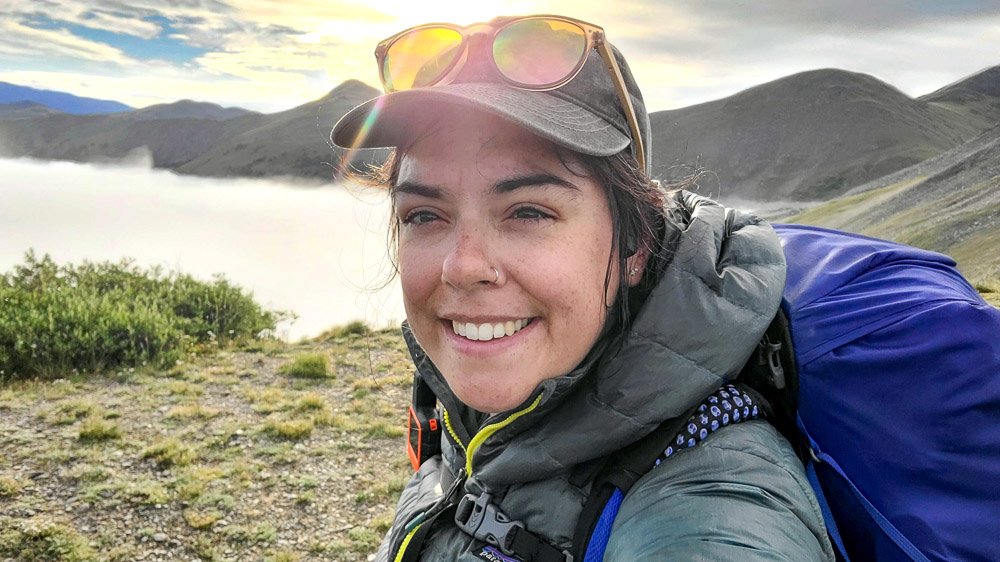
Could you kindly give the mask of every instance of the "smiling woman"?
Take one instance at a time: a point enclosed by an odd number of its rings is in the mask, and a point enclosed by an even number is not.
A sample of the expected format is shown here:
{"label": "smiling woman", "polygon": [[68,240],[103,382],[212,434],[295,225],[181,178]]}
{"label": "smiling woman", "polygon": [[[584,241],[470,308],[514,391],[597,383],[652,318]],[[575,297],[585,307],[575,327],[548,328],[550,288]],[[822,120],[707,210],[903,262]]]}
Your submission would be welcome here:
{"label": "smiling woman", "polygon": [[[612,253],[612,221],[603,188],[579,170],[579,178],[559,159],[549,143],[519,127],[481,112],[460,110],[449,123],[413,144],[401,159],[393,196],[399,224],[399,263],[408,322],[460,401],[480,411],[502,412],[520,405],[540,382],[568,372],[581,361],[596,340],[605,319],[604,281],[608,258]],[[506,324],[511,323],[512,335],[506,336]]]}
{"label": "smiling woman", "polygon": [[788,443],[747,404],[743,423],[729,424],[654,468],[630,487],[620,483],[608,506],[597,500],[605,467],[614,466],[623,448],[643,446],[651,432],[682,425],[702,401],[732,391],[721,386],[739,372],[777,310],[786,272],[777,236],[766,222],[683,191],[668,192],[648,177],[649,124],[641,94],[622,55],[604,40],[602,28],[555,15],[496,19],[467,27],[439,24],[411,28],[380,43],[376,51],[387,94],[354,109],[334,127],[333,141],[348,148],[394,146],[394,154],[374,179],[389,190],[395,217],[396,261],[407,317],[403,332],[417,368],[411,422],[411,459],[418,472],[401,496],[393,525],[375,558],[380,561],[449,560],[511,560],[549,562],[580,560],[748,559],[833,560],[814,497]]}

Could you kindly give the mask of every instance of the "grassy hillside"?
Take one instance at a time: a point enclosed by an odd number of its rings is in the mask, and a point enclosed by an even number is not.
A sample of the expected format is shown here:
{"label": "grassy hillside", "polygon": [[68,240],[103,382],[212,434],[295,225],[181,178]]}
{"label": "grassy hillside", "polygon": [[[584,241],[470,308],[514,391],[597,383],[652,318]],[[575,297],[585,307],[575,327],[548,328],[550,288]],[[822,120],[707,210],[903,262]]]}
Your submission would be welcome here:
{"label": "grassy hillside", "polygon": [[829,227],[896,241],[951,255],[967,277],[974,279],[1000,272],[1000,125],[963,145],[939,156],[858,188],[842,197],[809,209],[784,221]]}
{"label": "grassy hillside", "polygon": [[989,127],[1000,122],[1000,66],[995,66],[976,73],[918,99],[929,103],[951,118],[961,119],[975,126]]}
{"label": "grassy hillside", "polygon": [[367,560],[390,524],[397,497],[411,473],[403,437],[412,366],[398,331],[359,334],[360,330],[339,330],[323,340],[292,345],[269,343],[254,351],[221,351],[165,371],[129,369],[86,379],[70,375],[54,382],[9,382],[0,387],[0,559],[133,561],[138,559],[307,561],[312,560]]}
{"label": "grassy hillside", "polygon": [[831,69],[801,73],[755,87],[730,97],[686,108],[651,114],[655,170],[661,171],[675,162],[697,163],[719,175],[719,197],[765,201],[785,200],[802,201],[828,200],[859,185],[931,157],[960,144],[980,133],[986,124],[953,118],[924,101],[914,100],[893,87],[867,75]]}

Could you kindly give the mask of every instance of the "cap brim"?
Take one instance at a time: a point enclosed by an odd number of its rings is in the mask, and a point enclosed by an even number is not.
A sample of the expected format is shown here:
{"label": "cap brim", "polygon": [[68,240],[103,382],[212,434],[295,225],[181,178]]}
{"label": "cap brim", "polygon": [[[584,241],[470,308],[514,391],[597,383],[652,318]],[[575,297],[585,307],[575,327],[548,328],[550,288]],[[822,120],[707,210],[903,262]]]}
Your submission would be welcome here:
{"label": "cap brim", "polygon": [[338,121],[331,133],[332,142],[341,147],[350,149],[392,147],[403,145],[418,127],[425,126],[427,117],[435,114],[427,110],[435,104],[456,104],[482,110],[498,116],[569,149],[592,156],[610,156],[623,150],[630,145],[630,138],[602,118],[579,106],[543,92],[519,90],[495,83],[458,83],[435,87],[407,90],[386,94],[357,106]]}

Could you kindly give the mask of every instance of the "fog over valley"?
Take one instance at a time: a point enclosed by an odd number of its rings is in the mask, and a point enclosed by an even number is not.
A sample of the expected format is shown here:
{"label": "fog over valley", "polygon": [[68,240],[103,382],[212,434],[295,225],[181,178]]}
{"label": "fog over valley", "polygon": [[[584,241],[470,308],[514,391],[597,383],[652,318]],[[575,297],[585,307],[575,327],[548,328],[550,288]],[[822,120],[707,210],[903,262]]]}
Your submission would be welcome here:
{"label": "fog over valley", "polygon": [[0,271],[7,272],[22,262],[29,247],[40,257],[47,252],[59,264],[134,258],[139,266],[157,265],[208,280],[215,273],[223,273],[230,282],[250,290],[265,308],[294,311],[300,318],[293,323],[279,325],[279,333],[291,339],[314,335],[333,325],[361,318],[378,327],[397,324],[404,316],[397,282],[377,292],[389,276],[385,228],[389,200],[382,193],[357,186],[309,187],[273,180],[197,178],[149,168],[147,159],[138,154],[126,164],[100,166],[71,163],[0,159]]}

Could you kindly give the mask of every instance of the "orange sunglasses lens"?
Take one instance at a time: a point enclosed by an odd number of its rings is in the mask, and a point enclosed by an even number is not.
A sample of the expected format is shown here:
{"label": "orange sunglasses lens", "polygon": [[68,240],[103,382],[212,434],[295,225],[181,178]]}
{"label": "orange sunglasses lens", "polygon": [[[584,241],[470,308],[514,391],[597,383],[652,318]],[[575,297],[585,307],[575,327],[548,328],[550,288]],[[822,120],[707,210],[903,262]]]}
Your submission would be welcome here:
{"label": "orange sunglasses lens", "polygon": [[587,42],[585,30],[575,24],[559,20],[539,18],[534,18],[515,22],[503,28],[497,35],[493,44],[493,56],[498,69],[511,81],[526,85],[543,86],[556,83],[568,77],[585,59]]}
{"label": "orange sunglasses lens", "polygon": [[431,85],[452,65],[461,53],[462,35],[457,30],[441,27],[428,27],[411,32],[400,38],[388,48],[381,70],[383,82],[387,91],[403,90]]}

